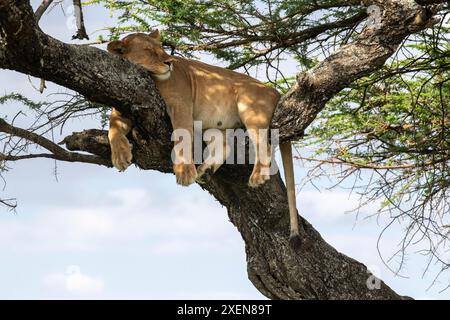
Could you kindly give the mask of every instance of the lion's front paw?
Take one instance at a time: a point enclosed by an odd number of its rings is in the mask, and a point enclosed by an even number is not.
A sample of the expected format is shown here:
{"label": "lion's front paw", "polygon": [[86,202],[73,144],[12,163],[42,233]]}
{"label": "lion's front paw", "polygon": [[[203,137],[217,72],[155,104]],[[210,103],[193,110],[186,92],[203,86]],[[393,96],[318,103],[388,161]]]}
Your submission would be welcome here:
{"label": "lion's front paw", "polygon": [[197,173],[196,168],[194,164],[176,164],[173,169],[176,176],[176,180],[178,184],[185,186],[187,186],[195,182],[195,181],[197,177]]}
{"label": "lion's front paw", "polygon": [[111,159],[114,167],[120,171],[124,171],[131,163],[132,159],[132,146],[128,140],[125,136],[117,136],[110,142],[111,148]]}
{"label": "lion's front paw", "polygon": [[270,179],[269,170],[269,169],[270,168],[259,165],[255,167],[255,168],[250,176],[248,185],[253,188],[259,187],[259,186],[263,184]]}

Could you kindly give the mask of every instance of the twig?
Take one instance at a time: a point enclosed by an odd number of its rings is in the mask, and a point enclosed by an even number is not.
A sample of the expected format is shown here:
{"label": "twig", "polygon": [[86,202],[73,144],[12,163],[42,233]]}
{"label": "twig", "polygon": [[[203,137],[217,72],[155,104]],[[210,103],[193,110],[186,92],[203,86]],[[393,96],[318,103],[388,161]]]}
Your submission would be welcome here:
{"label": "twig", "polygon": [[54,1],[52,0],[43,0],[43,1],[36,11],[35,14],[36,20],[38,23],[42,16],[51,4]]}
{"label": "twig", "polygon": [[362,164],[350,161],[343,160],[335,158],[327,159],[318,159],[309,157],[295,156],[294,158],[296,159],[314,162],[318,162],[323,164],[340,165],[344,165],[352,167],[358,169],[364,169],[385,170],[389,170],[408,169],[415,168],[420,166],[425,167],[433,165],[447,161],[449,159],[439,159],[419,164],[411,163],[395,165],[378,165],[369,163],[365,164]]}
{"label": "twig", "polygon": [[40,84],[39,91],[41,94],[43,93],[46,87],[45,80],[46,79],[41,78],[40,80]]}
{"label": "twig", "polygon": [[15,210],[17,206],[17,202],[16,204],[15,199],[0,199],[0,204],[5,206],[7,207],[11,210]]}

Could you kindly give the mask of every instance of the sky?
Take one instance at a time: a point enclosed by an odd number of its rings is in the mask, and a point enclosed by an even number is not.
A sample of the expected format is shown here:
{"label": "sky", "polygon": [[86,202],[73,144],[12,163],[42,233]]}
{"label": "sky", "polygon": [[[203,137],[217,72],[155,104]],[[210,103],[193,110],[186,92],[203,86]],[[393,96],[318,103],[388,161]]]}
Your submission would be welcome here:
{"label": "sky", "polygon": [[[230,223],[225,209],[208,194],[195,185],[186,188],[176,185],[174,176],[153,171],[143,171],[132,166],[125,172],[88,164],[56,163],[51,160],[42,159],[13,163],[5,176],[6,184],[0,198],[16,197],[19,205],[15,213],[0,207],[0,299],[264,299],[247,278],[244,242],[234,226]],[[364,263],[398,293],[420,299],[450,299],[450,290],[439,292],[448,285],[448,276],[444,276],[433,286],[429,288],[434,279],[433,267],[424,277],[425,261],[417,254],[408,255],[407,263],[400,276],[393,274],[384,264],[377,251],[377,239],[387,220],[358,218],[350,211],[358,205],[358,199],[345,190],[326,191],[318,182],[319,190],[308,186],[299,190],[297,207],[303,216],[312,223],[325,239],[338,250]],[[16,91],[34,99],[45,100],[48,93],[68,91],[49,82],[45,93],[41,96],[31,84],[38,85],[39,80],[12,71],[0,70],[0,94]],[[65,42],[80,43],[71,39],[70,16],[65,16],[59,7],[43,16],[41,26],[45,32]],[[86,27],[92,38],[99,34],[94,32],[112,24],[114,18],[109,16],[109,12],[99,7],[86,7],[85,12]],[[396,249],[397,237],[403,226],[394,226],[391,233],[386,235],[379,246],[387,255]],[[99,127],[99,122],[94,119],[73,122],[65,129],[64,134],[83,129]],[[2,105],[1,115],[10,114],[22,107],[16,103]],[[296,181],[300,181],[306,176],[306,170],[301,163],[296,163]],[[374,213],[376,205],[363,209],[359,217]],[[66,14],[70,12],[69,1],[64,1],[63,7]],[[15,124],[25,126],[30,119],[24,118]],[[36,8],[40,1],[31,1]]]}

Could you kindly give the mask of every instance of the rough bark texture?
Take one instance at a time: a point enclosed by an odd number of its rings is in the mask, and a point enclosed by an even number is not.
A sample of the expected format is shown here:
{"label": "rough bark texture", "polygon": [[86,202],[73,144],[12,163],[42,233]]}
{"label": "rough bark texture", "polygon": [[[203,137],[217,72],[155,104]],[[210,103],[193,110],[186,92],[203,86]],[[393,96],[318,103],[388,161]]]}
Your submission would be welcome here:
{"label": "rough bark texture", "polygon": [[[370,290],[366,284],[371,275],[364,265],[338,252],[323,240],[318,232],[304,219],[300,217],[303,245],[300,251],[294,252],[288,244],[289,219],[285,187],[279,175],[273,176],[267,184],[256,190],[248,188],[247,183],[252,167],[245,165],[227,165],[222,167],[209,183],[201,186],[227,208],[231,222],[235,225],[245,241],[249,278],[258,290],[269,298],[278,299],[403,299],[381,281],[381,289]],[[18,71],[54,82],[83,94],[87,99],[116,107],[131,117],[136,125],[130,136],[133,146],[134,163],[140,168],[171,172],[170,153],[171,149],[170,136],[171,130],[162,99],[159,95],[149,74],[143,69],[108,53],[91,47],[64,44],[42,33],[36,24],[29,2],[25,0],[0,0],[0,67]],[[332,96],[351,82],[380,68],[401,42],[409,34],[421,30],[428,21],[414,18],[423,13],[423,8],[413,1],[405,0],[367,1],[366,5],[377,4],[382,10],[380,25],[369,27],[352,43],[342,48],[308,72],[299,75],[297,83],[281,100],[272,125],[280,130],[282,140],[300,138],[305,129]],[[99,130],[87,130],[80,133],[75,133],[64,140],[67,149],[87,151],[109,162],[109,146],[106,132]]]}

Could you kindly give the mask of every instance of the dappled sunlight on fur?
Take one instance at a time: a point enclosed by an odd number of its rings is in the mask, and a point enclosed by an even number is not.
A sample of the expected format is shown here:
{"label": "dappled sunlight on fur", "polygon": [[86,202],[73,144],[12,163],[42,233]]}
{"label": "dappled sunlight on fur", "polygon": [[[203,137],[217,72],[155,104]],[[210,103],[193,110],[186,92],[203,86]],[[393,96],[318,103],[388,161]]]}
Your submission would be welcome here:
{"label": "dappled sunlight on fur", "polygon": [[[269,167],[272,159],[271,148],[269,142],[268,131],[272,117],[280,96],[276,90],[247,75],[196,61],[168,55],[161,46],[160,33],[156,30],[149,34],[137,33],[129,35],[122,39],[108,44],[107,50],[149,70],[166,104],[174,132],[172,136],[175,146],[172,153],[173,169],[178,184],[186,186],[195,182],[206,183],[225,161],[229,152],[226,142],[223,146],[224,151],[220,157],[208,157],[196,170],[193,157],[194,121],[201,121],[203,129],[216,129],[225,130],[245,127],[254,149],[254,168],[248,183],[249,187],[255,188],[260,186],[270,179]],[[123,142],[130,129],[129,120],[126,119],[115,109],[111,117],[110,140],[114,167],[124,171],[130,159],[131,145],[127,151],[127,145]],[[287,185],[292,223],[291,233],[298,234],[297,212],[295,206],[295,197],[292,164],[285,171],[290,178]],[[283,163],[293,162],[286,148],[282,148]],[[182,133],[183,141],[176,137]],[[117,152],[123,152],[126,156],[117,155]],[[210,143],[207,148],[214,149]]]}

